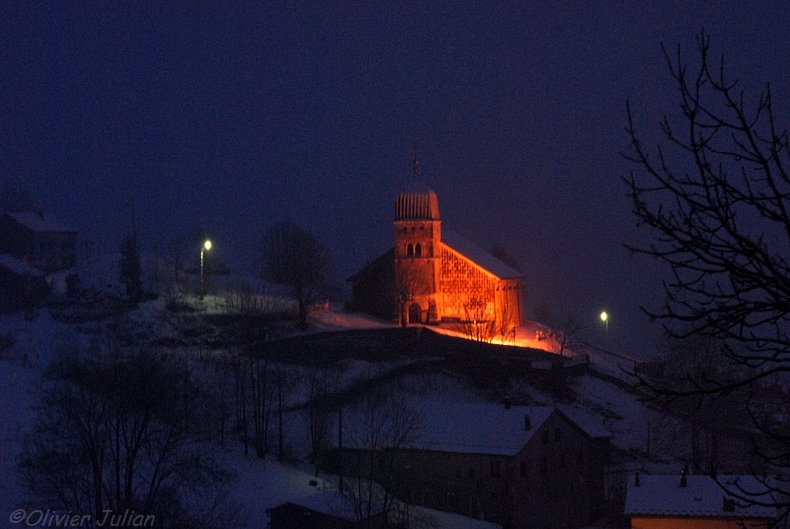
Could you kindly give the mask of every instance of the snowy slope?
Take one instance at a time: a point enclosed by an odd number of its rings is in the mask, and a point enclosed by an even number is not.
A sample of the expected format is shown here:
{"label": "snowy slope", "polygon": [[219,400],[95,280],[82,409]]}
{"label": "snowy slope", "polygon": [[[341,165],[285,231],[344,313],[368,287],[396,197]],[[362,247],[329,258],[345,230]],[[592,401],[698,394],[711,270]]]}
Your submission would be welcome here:
{"label": "snowy slope", "polygon": [[[3,419],[0,428],[0,520],[7,520],[8,513],[21,505],[24,499],[24,488],[17,480],[16,469],[24,439],[30,429],[43,382],[43,371],[52,359],[69,347],[89,343],[101,325],[87,323],[68,325],[56,321],[44,309],[30,320],[16,314],[0,319],[0,334],[12,334],[16,344],[0,358],[0,413]],[[284,465],[270,459],[262,460],[244,456],[241,447],[229,445],[229,451],[223,454],[224,465],[235,477],[231,488],[249,528],[265,528],[266,510],[283,502],[313,494],[319,490],[331,490],[335,481],[327,476],[315,478],[308,465]],[[644,420],[646,408],[637,397],[606,379],[583,375],[570,380],[570,386],[577,397],[572,403],[559,403],[559,408],[575,420],[591,428],[598,428],[611,435],[614,443],[624,449],[639,449],[644,445],[647,434]],[[437,373],[406,375],[389,382],[419,397],[428,420],[441,415],[443,407],[476,406],[482,410],[491,405],[478,392],[453,375]],[[302,407],[308,399],[308,387],[305,381],[313,368],[288,366],[300,378],[286,398],[286,405],[296,409],[286,414],[286,432],[289,454],[301,458],[306,454],[306,421]],[[177,330],[163,310],[165,300],[145,302],[125,316],[125,324],[136,339],[145,340],[164,337],[177,338]],[[391,362],[373,362],[349,359],[338,364],[334,382],[336,390],[342,391],[378,377],[382,378],[413,360],[395,359]],[[387,328],[389,324],[361,315],[350,315],[323,309],[311,314],[311,332],[334,330]],[[460,529],[492,529],[495,525],[450,514],[423,510],[436,521],[437,527]],[[221,314],[226,308],[222,295],[210,295],[202,300],[187,296],[186,301],[201,313]],[[528,395],[535,405],[558,405],[545,391],[526,386],[514,389]],[[525,341],[535,341],[536,329],[528,326],[524,329]]]}

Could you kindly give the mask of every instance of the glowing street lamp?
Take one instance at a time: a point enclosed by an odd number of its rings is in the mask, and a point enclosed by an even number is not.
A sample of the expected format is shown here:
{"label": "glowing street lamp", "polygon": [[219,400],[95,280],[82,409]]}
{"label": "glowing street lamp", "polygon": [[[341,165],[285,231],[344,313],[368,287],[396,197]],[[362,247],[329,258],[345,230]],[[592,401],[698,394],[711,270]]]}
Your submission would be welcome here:
{"label": "glowing street lamp", "polygon": [[604,323],[607,342],[608,344],[608,334],[609,320],[609,316],[607,312],[606,311],[602,311],[600,315],[600,320]]}
{"label": "glowing street lamp", "polygon": [[212,246],[211,241],[207,239],[201,247],[200,256],[200,299],[202,299],[204,295],[205,291],[204,270],[204,252],[210,250]]}

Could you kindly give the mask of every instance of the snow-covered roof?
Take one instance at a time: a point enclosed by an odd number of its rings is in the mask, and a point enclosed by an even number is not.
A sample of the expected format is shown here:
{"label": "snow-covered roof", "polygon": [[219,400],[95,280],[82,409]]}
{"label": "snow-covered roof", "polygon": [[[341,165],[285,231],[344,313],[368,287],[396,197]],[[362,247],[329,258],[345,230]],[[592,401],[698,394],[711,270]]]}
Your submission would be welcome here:
{"label": "snow-covered roof", "polygon": [[681,486],[680,474],[677,475],[639,475],[639,486],[636,485],[636,475],[629,476],[625,509],[625,515],[636,516],[640,515],[680,517],[727,518],[752,518],[771,519],[777,517],[775,508],[749,504],[745,501],[737,498],[753,498],[757,501],[771,499],[765,491],[765,486],[753,476],[719,476],[716,480],[706,475],[686,475],[686,487]]}
{"label": "snow-covered roof", "polygon": [[349,521],[357,521],[359,518],[352,499],[345,495],[338,492],[324,491],[299,498],[290,500],[289,503],[303,507],[312,511]]}
{"label": "snow-covered roof", "polygon": [[46,216],[42,213],[26,211],[24,212],[6,212],[6,214],[20,224],[35,232],[73,232],[51,216]]}
{"label": "snow-covered roof", "polygon": [[[515,456],[530,440],[537,431],[555,411],[555,407],[539,406],[512,406],[508,408],[501,404],[477,402],[473,403],[421,400],[414,402],[421,415],[421,424],[420,439],[416,447],[431,450],[466,453],[478,453]],[[528,430],[526,427],[526,416],[530,417]]]}
{"label": "snow-covered roof", "polygon": [[502,279],[521,278],[523,274],[517,271],[479,246],[450,230],[442,229],[442,242],[450,248],[475,262],[476,264],[484,269]]}
{"label": "snow-covered roof", "polygon": [[35,268],[11,255],[4,254],[0,254],[0,267],[5,268],[18,275],[24,276],[43,277],[43,273]]}

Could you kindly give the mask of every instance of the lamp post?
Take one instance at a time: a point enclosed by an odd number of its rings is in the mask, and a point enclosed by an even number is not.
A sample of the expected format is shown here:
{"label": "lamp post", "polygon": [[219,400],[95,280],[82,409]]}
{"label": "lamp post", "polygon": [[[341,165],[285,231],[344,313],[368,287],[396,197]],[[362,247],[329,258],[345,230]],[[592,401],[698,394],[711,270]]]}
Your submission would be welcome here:
{"label": "lamp post", "polygon": [[204,252],[210,250],[212,246],[211,241],[207,239],[201,247],[200,256],[200,299],[204,299],[203,298],[205,291],[204,268]]}
{"label": "lamp post", "polygon": [[604,324],[605,328],[605,332],[607,345],[608,345],[608,336],[609,318],[608,314],[606,311],[602,311],[600,315],[600,319]]}

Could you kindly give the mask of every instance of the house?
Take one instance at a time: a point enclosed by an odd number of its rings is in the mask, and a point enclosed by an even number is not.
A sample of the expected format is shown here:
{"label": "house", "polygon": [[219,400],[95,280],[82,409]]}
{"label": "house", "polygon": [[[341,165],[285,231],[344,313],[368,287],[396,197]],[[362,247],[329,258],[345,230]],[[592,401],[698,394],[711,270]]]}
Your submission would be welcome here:
{"label": "house", "polygon": [[637,473],[629,479],[624,513],[630,518],[631,529],[754,529],[767,527],[777,519],[776,508],[749,503],[749,497],[760,503],[770,499],[765,486],[759,479],[753,476],[722,475],[715,479],[706,475],[687,475],[685,471],[678,475],[641,475]]}
{"label": "house", "polygon": [[334,451],[330,469],[354,477],[371,476],[403,502],[494,522],[513,529],[538,529],[582,527],[602,512],[604,501],[603,467],[608,444],[607,435],[599,425],[583,427],[557,408],[447,402],[425,402],[420,406],[421,424],[419,442],[401,448],[372,450],[351,447]]}
{"label": "house", "polygon": [[66,293],[69,276],[74,275],[73,270],[76,265],[76,232],[65,227],[55,220],[40,213],[30,212],[7,212],[0,215],[0,255],[9,256],[42,273],[51,289],[54,293]]}
{"label": "house", "polygon": [[415,175],[410,185],[399,193],[396,199],[394,226],[394,247],[367,265],[348,279],[352,286],[350,308],[406,324],[417,323],[472,322],[496,327],[492,333],[505,335],[519,326],[522,320],[521,272],[462,237],[443,229],[437,194],[416,180],[416,160]]}
{"label": "house", "polygon": [[12,256],[0,254],[0,312],[11,311],[33,307],[43,301],[49,292],[49,287],[45,279],[44,273],[34,268]]}
{"label": "house", "polygon": [[320,492],[309,496],[287,502],[266,510],[270,520],[269,529],[354,529],[383,528],[387,527],[386,513],[381,512],[368,517],[360,517],[352,499],[337,492]]}

